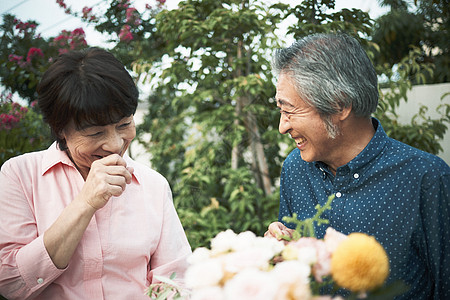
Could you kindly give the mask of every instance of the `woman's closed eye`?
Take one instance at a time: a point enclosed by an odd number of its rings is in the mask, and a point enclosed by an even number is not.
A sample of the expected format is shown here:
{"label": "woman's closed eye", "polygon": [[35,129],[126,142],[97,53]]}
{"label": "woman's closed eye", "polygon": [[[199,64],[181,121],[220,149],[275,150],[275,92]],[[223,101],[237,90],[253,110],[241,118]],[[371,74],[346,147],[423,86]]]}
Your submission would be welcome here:
{"label": "woman's closed eye", "polygon": [[122,128],[120,129],[125,128],[126,128],[131,124],[131,120],[130,122],[124,123],[120,125],[119,124],[119,128]]}
{"label": "woman's closed eye", "polygon": [[101,131],[97,131],[99,132],[94,132],[87,135],[87,136],[92,137],[99,136],[104,132]]}

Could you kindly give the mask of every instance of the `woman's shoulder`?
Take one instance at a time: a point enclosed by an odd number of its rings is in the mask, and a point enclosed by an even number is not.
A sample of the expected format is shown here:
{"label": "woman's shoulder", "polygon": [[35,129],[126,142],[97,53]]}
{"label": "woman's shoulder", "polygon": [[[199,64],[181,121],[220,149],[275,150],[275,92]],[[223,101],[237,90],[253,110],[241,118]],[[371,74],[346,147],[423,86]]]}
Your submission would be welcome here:
{"label": "woman's shoulder", "polygon": [[134,168],[134,173],[138,181],[148,182],[149,181],[164,184],[168,183],[166,178],[161,174],[157,171],[146,165],[133,159],[128,156],[124,156],[124,158],[128,165]]}
{"label": "woman's shoulder", "polygon": [[20,171],[36,169],[41,167],[45,154],[47,150],[38,151],[26,153],[13,157],[9,159],[3,164],[1,168],[2,172],[11,171]]}

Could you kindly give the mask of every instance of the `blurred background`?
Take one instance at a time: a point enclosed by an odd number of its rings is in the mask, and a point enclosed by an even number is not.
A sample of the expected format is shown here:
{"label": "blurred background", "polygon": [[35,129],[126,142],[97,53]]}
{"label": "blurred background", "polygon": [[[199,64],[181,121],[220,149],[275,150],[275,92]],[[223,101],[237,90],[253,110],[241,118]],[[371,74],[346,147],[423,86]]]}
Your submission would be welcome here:
{"label": "blurred background", "polygon": [[317,32],[346,32],[359,40],[374,64],[379,78],[380,102],[374,117],[378,118],[389,136],[425,151],[436,154],[450,164],[450,62],[449,47],[450,7],[447,0],[368,0],[364,1],[336,0],[275,1],[261,0],[188,0],[184,1],[156,0],[141,1],[119,0],[0,0],[1,23],[0,32],[0,164],[12,156],[47,148],[53,140],[36,106],[36,86],[48,66],[62,53],[91,46],[105,47],[122,61],[134,78],[141,91],[139,107],[135,117],[138,125],[136,138],[128,151],[130,156],[162,173],[171,184],[178,213],[193,248],[208,245],[209,239],[229,227],[236,232],[250,230],[261,236],[270,222],[278,219],[279,179],[282,162],[295,145],[278,131],[279,114],[273,101],[276,80],[270,70],[271,55],[275,49],[288,46],[296,39]]}

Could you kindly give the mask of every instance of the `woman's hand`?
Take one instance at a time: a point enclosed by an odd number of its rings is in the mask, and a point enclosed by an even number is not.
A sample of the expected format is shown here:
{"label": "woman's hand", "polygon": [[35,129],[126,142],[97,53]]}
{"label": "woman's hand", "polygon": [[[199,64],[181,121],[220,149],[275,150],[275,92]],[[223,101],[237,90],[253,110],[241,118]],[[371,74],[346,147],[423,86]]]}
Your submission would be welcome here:
{"label": "woman's hand", "polygon": [[276,240],[281,240],[282,235],[283,236],[287,236],[292,237],[292,234],[294,230],[287,227],[283,224],[280,222],[274,222],[269,225],[268,229],[263,236],[268,237],[273,237],[278,239]]}
{"label": "woman's hand", "polygon": [[68,264],[88,225],[95,212],[106,204],[112,196],[118,196],[122,194],[127,184],[131,183],[133,168],[126,166],[126,163],[120,155],[113,154],[93,162],[84,186],[81,191],[74,200],[65,208],[57,219],[44,234],[44,244],[50,257],[57,268],[65,268]]}
{"label": "woman's hand", "polygon": [[93,162],[85,183],[80,193],[79,198],[83,199],[93,208],[97,210],[105,206],[106,204],[112,196],[120,196],[125,189],[127,184],[131,183],[133,168],[131,167],[127,167],[125,160],[117,154],[113,154]]}

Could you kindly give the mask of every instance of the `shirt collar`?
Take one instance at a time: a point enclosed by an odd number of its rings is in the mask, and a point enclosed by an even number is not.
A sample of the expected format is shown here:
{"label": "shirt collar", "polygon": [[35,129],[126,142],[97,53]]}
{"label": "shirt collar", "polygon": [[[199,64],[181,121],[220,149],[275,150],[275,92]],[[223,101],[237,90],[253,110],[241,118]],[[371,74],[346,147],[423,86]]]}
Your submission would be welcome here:
{"label": "shirt collar", "polygon": [[[48,149],[45,153],[43,157],[42,164],[42,168],[41,175],[43,175],[51,169],[59,164],[64,164],[76,169],[75,165],[73,163],[68,156],[66,152],[59,149],[55,141]],[[128,166],[130,166],[134,168],[133,176],[139,184],[141,180],[140,169],[137,165],[135,161],[130,158],[126,152],[124,158]]]}
{"label": "shirt collar", "polygon": [[352,160],[347,164],[351,171],[357,170],[362,168],[366,166],[373,160],[382,152],[385,147],[388,140],[388,137],[380,123],[376,118],[372,118],[372,123],[375,129],[375,133],[371,140],[365,148]]}
{"label": "shirt collar", "polygon": [[[362,168],[379,155],[383,150],[387,142],[388,137],[380,123],[376,118],[372,118],[372,123],[375,129],[375,133],[371,140],[365,148],[353,159],[345,165],[338,168],[337,172],[342,173],[346,173],[350,171],[354,171]],[[326,164],[320,161],[318,161],[313,164],[322,171],[326,171],[330,173]]]}

